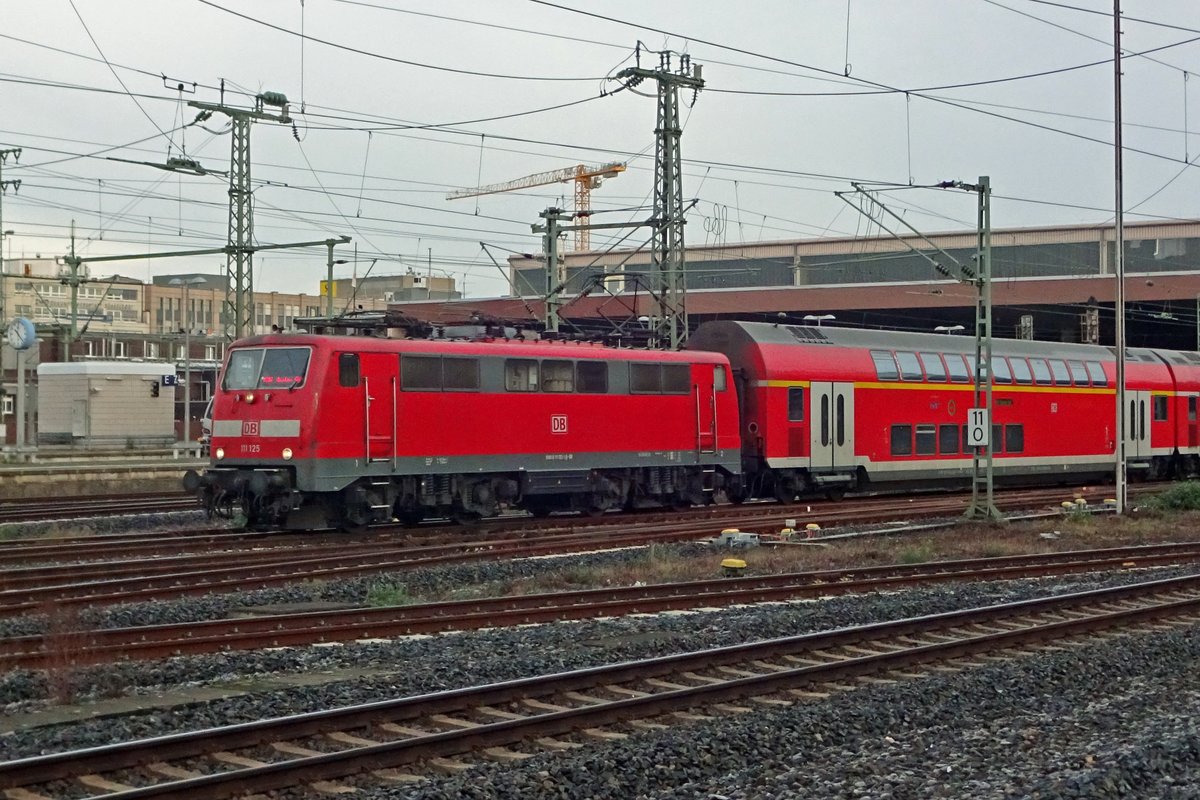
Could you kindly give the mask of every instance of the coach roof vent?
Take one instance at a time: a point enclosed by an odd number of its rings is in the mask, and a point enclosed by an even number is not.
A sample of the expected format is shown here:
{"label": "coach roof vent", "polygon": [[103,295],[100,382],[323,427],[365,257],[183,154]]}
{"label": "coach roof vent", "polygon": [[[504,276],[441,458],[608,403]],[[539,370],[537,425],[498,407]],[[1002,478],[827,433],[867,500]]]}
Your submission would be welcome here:
{"label": "coach roof vent", "polygon": [[788,326],[787,330],[798,340],[805,343],[829,343],[828,339],[820,329],[814,327]]}

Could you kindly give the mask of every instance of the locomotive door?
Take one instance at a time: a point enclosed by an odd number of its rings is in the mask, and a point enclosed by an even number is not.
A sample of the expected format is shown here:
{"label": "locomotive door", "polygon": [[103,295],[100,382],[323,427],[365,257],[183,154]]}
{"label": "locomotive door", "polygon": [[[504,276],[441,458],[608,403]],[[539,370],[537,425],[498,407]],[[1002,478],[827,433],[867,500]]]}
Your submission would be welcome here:
{"label": "locomotive door", "polygon": [[395,438],[397,427],[397,360],[394,355],[363,353],[361,357],[363,392],[364,436],[368,461],[390,461],[395,455]]}
{"label": "locomotive door", "polygon": [[[714,453],[716,449],[716,409],[715,405],[714,368],[701,365],[697,369],[698,379],[693,388],[695,399],[697,430],[697,453]],[[724,370],[721,366],[715,368]]]}
{"label": "locomotive door", "polygon": [[1124,429],[1125,452],[1127,458],[1150,457],[1149,424],[1150,402],[1150,393],[1146,391],[1127,391],[1125,398],[1125,412]]}
{"label": "locomotive door", "polygon": [[854,395],[852,383],[827,382],[811,382],[810,390],[810,469],[814,471],[840,470],[853,467],[855,462],[853,429],[854,417]]}

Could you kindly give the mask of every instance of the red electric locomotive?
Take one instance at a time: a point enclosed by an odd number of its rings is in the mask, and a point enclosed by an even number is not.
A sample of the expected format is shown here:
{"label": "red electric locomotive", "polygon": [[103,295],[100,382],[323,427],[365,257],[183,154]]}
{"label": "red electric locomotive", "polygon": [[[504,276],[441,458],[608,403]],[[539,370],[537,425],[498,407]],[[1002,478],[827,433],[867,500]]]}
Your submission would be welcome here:
{"label": "red electric locomotive", "polygon": [[507,507],[525,509],[538,516],[560,508],[599,513],[611,508],[702,503],[737,477],[741,455],[736,400],[727,359],[718,353],[638,351],[587,344],[509,340],[388,339],[363,336],[280,334],[243,339],[231,346],[214,400],[210,467],[203,475],[189,474],[186,485],[199,493],[211,512],[244,515],[249,525],[358,528],[371,522],[396,518],[412,523],[430,515],[463,520],[492,516]]}
{"label": "red electric locomotive", "polygon": [[[720,321],[702,324],[688,342],[688,349],[726,353],[734,367],[742,416],[744,496],[773,496],[787,502],[802,494],[840,495],[846,489],[963,484],[971,475],[973,450],[966,445],[967,411],[973,404],[974,339],[954,336]],[[1100,346],[996,339],[992,350],[994,471],[998,482],[1050,483],[1110,479],[1115,466],[1115,357],[1113,349]],[[1196,419],[1200,380],[1200,354],[1130,348],[1127,359],[1126,453],[1130,472],[1156,478],[1196,472],[1200,462]]]}

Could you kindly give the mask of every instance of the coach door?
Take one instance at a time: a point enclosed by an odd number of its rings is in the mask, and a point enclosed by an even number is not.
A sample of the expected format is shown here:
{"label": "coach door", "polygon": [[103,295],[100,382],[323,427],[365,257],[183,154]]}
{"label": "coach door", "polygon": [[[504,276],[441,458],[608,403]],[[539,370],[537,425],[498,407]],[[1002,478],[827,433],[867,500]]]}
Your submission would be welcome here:
{"label": "coach door", "polygon": [[397,383],[397,360],[394,354],[363,353],[362,357],[364,432],[366,450],[369,461],[384,461],[392,459],[395,454],[395,436],[397,428],[396,409]]}
{"label": "coach door", "polygon": [[1127,458],[1150,457],[1150,393],[1146,391],[1127,391],[1125,395],[1126,415],[1124,423],[1125,454]]}
{"label": "coach door", "polygon": [[853,432],[854,410],[853,383],[811,382],[810,390],[810,469],[814,471],[840,470],[854,466],[854,445]]}

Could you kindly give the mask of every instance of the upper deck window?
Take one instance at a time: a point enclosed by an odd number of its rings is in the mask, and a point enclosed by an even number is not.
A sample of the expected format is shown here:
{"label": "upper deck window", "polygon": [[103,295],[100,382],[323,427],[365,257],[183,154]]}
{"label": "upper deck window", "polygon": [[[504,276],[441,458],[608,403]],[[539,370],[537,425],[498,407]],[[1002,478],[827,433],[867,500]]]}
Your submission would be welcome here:
{"label": "upper deck window", "polygon": [[239,348],[231,351],[222,386],[227,390],[240,390],[276,388],[292,389],[302,385],[305,379],[311,352],[310,348],[269,347],[265,348]]}
{"label": "upper deck window", "polygon": [[924,368],[926,376],[929,381],[944,382],[947,378],[946,370],[940,356],[935,353],[924,352],[919,354],[920,360]]}
{"label": "upper deck window", "polygon": [[880,351],[872,350],[871,354],[876,370],[878,380],[882,381],[895,380],[899,380],[899,373],[894,356],[890,351]]}
{"label": "upper deck window", "polygon": [[915,353],[902,351],[898,351],[895,356],[900,367],[902,379],[908,381],[921,381],[924,377],[921,366]]}
{"label": "upper deck window", "polygon": [[970,379],[970,373],[966,362],[961,354],[946,354],[945,359],[952,382],[968,382]]}

